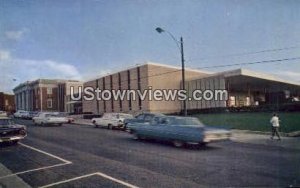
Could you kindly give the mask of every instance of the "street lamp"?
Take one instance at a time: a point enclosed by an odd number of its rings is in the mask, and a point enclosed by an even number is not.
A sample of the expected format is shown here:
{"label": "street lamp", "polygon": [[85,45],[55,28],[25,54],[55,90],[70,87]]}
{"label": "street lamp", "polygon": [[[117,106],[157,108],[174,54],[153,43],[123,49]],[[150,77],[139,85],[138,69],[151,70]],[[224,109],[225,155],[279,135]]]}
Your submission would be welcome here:
{"label": "street lamp", "polygon": [[[161,33],[166,32],[175,42],[180,51],[181,55],[182,72],[182,88],[185,92],[185,63],[184,56],[183,43],[183,39],[184,38],[180,37],[180,41],[176,40],[176,39],[170,32],[159,27],[158,26],[155,30],[159,33]],[[187,111],[186,102],[186,98],[183,102],[183,112],[184,116],[187,116]],[[180,42],[180,46],[179,44]]]}

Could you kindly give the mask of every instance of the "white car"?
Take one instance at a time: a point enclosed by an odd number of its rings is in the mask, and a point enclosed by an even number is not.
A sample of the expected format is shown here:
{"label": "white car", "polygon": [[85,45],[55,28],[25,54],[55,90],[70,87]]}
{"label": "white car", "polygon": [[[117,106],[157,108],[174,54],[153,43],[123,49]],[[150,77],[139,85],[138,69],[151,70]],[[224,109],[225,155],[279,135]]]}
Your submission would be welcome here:
{"label": "white car", "polygon": [[18,110],[15,114],[14,112],[14,117],[17,118],[21,118],[27,114],[29,112],[22,110]]}
{"label": "white car", "polygon": [[58,113],[46,112],[40,112],[37,116],[33,117],[33,123],[36,125],[49,125],[58,124],[60,126],[65,123],[68,123],[68,119],[66,117],[62,117],[57,114]]}
{"label": "white car", "polygon": [[123,113],[106,113],[100,118],[94,118],[91,120],[95,127],[103,126],[109,128],[107,129],[120,128],[124,128],[124,120],[127,119],[132,119],[133,117],[132,115]]}
{"label": "white car", "polygon": [[6,114],[8,113],[4,111],[0,111],[0,117],[7,117],[8,115]]}

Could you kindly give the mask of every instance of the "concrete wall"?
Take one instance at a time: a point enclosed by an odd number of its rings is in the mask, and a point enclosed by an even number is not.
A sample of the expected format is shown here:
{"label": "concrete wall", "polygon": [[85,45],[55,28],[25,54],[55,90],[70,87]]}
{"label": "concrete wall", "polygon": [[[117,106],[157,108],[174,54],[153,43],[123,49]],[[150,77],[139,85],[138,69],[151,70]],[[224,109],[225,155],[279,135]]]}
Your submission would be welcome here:
{"label": "concrete wall", "polygon": [[[153,91],[157,89],[180,89],[182,76],[181,69],[175,67],[156,64],[145,64],[139,66],[118,72],[84,83],[84,87],[89,86],[95,87],[97,82],[100,90],[103,90],[103,79],[105,79],[105,89],[112,89],[116,90],[121,89],[121,91],[130,89],[133,90],[139,90],[142,92],[149,89],[151,87]],[[136,96],[130,100],[125,99],[121,101],[117,100],[118,101],[83,101],[83,112],[91,112],[95,114],[101,114],[107,112],[122,112],[126,113],[137,114],[141,112],[153,112],[172,113],[181,111],[181,101],[165,101],[167,100],[159,101],[149,100],[148,95],[145,100],[140,100],[138,95],[136,93]],[[201,77],[208,74],[202,72],[190,70],[186,70],[186,79],[189,79]],[[97,109],[97,102],[99,106],[99,112]],[[120,101],[122,105],[122,110],[120,107]],[[113,82],[111,85],[111,77]]]}
{"label": "concrete wall", "polygon": [[[166,89],[177,90],[181,89],[182,74],[181,69],[169,67],[169,66],[164,67],[162,66],[152,65],[148,65],[148,76],[149,74],[148,82],[149,86],[152,86],[152,90],[159,89]],[[152,112],[173,113],[176,113],[181,111],[183,102],[178,100],[172,101],[168,100],[170,101],[162,100],[164,101],[150,101],[149,106],[149,110]],[[186,80],[190,80],[190,79],[202,77],[207,75],[208,74],[202,72],[189,70],[186,70],[185,73]]]}
{"label": "concrete wall", "polygon": [[[199,79],[193,80],[186,82],[186,88],[188,91],[189,97],[193,99],[192,94],[195,89],[200,90],[203,92],[206,90],[212,90],[210,91],[221,90],[225,90],[226,88],[225,80],[223,77],[219,76],[215,76],[211,77],[201,78]],[[208,101],[203,99],[201,100],[188,100],[187,103],[187,110],[204,109],[213,108],[226,107],[226,100],[222,101],[223,100],[210,100]]]}

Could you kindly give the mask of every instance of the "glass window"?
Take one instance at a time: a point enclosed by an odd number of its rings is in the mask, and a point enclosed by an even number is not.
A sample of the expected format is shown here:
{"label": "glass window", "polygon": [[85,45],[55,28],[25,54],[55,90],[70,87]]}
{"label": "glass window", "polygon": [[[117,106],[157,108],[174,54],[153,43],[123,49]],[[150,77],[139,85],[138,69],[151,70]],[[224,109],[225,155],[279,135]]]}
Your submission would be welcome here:
{"label": "glass window", "polygon": [[171,124],[176,125],[183,125],[198,126],[203,126],[203,125],[197,118],[181,117],[174,117],[170,118],[170,120]]}
{"label": "glass window", "polygon": [[45,117],[59,117],[58,114],[45,114]]}
{"label": "glass window", "polygon": [[165,125],[169,124],[170,122],[168,118],[163,118],[160,120],[160,124]]}
{"label": "glass window", "polygon": [[144,115],[142,113],[140,116],[139,114],[136,118],[136,119],[143,120],[144,119]]}
{"label": "glass window", "polygon": [[154,117],[151,123],[154,124],[159,124],[160,118],[158,117]]}
{"label": "glass window", "polygon": [[151,121],[153,117],[152,115],[145,115],[145,121]]}
{"label": "glass window", "polygon": [[51,103],[53,103],[52,99],[47,99],[47,108],[52,108],[53,104]]}
{"label": "glass window", "polygon": [[47,88],[47,94],[52,94],[52,88]]}
{"label": "glass window", "polygon": [[12,125],[13,124],[12,120],[8,119],[0,119],[0,127],[3,126]]}
{"label": "glass window", "polygon": [[229,101],[229,106],[232,107],[236,106],[236,100],[235,96],[230,96]]}

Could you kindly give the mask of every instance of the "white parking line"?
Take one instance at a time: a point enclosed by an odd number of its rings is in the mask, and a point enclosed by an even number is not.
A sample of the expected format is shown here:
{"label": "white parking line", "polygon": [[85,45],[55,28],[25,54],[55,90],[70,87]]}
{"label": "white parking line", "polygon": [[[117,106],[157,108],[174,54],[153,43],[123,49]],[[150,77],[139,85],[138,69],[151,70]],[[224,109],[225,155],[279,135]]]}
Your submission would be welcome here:
{"label": "white parking line", "polygon": [[39,187],[42,188],[46,188],[61,184],[66,183],[77,180],[93,176],[97,175],[118,183],[130,188],[139,188],[136,186],[123,181],[110,176],[100,172],[96,172],[96,173],[89,174],[77,177],[70,179],[65,180],[50,184]]}
{"label": "white parking line", "polygon": [[51,157],[59,160],[65,163],[71,163],[71,162],[62,158],[49,153],[38,149],[27,145],[22,143],[18,143],[21,145],[28,148],[41,153],[47,155]]}
{"label": "white parking line", "polygon": [[13,174],[11,174],[0,177],[0,180],[6,178],[18,175],[36,171],[48,169],[61,166],[65,165],[72,164],[72,162],[64,159],[62,158],[49,153],[38,149],[27,145],[26,144],[18,143],[21,145],[25,147],[35,151],[51,157],[56,159],[62,161],[63,163],[53,165],[37,168],[24,171],[15,173]]}
{"label": "white parking line", "polygon": [[11,174],[0,177],[0,180],[6,178],[19,175],[31,172],[42,170],[48,169],[56,167],[63,166],[71,163],[62,163],[60,164],[52,165],[50,166],[42,167],[34,169],[24,171],[15,173],[13,174]]}

